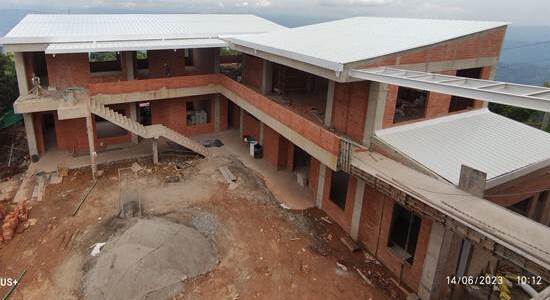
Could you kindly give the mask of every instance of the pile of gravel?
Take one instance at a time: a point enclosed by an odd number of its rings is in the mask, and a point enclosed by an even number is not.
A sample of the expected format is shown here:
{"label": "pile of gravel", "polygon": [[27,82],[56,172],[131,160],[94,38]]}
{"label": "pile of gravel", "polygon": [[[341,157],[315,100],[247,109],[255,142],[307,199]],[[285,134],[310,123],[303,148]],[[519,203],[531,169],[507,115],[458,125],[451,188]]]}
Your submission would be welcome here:
{"label": "pile of gravel", "polygon": [[181,290],[183,280],[203,274],[211,270],[218,262],[216,251],[208,239],[192,228],[162,219],[140,219],[119,235],[107,242],[93,266],[84,277],[83,288],[84,297],[90,299],[164,299],[173,297]]}

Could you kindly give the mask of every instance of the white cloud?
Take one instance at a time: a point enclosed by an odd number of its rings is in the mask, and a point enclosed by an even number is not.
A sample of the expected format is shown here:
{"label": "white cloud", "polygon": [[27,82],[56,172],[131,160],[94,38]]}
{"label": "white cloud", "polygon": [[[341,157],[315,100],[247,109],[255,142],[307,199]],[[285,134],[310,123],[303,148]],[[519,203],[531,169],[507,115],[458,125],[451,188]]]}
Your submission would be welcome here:
{"label": "white cloud", "polygon": [[340,7],[347,7],[368,6],[374,6],[385,5],[390,4],[394,2],[393,0],[319,0],[318,2],[321,6]]}

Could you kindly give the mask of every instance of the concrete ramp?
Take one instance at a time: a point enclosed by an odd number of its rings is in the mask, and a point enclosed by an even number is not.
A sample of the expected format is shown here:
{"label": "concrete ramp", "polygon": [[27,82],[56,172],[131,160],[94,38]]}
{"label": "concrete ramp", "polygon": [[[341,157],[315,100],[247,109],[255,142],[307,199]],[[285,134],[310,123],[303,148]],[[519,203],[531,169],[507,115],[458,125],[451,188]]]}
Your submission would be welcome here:
{"label": "concrete ramp", "polygon": [[144,138],[156,138],[163,137],[195,152],[206,157],[209,155],[209,150],[197,142],[163,125],[158,124],[156,125],[145,126],[93,100],[92,99],[90,107],[91,113],[97,115],[126,130]]}

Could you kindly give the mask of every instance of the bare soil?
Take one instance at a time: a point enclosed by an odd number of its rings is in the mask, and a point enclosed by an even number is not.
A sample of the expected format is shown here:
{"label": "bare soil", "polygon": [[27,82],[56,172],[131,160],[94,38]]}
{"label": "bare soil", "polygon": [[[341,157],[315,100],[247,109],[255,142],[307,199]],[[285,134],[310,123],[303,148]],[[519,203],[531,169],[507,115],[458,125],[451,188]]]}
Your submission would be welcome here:
{"label": "bare soil", "polygon": [[[389,272],[362,251],[351,253],[339,240],[345,234],[336,224],[323,221],[324,213],[317,209],[293,211],[283,209],[265,186],[262,179],[231,157],[218,156],[210,159],[176,164],[165,159],[161,166],[153,166],[146,160],[139,161],[146,169],[139,172],[139,179],[131,185],[138,189],[139,199],[143,208],[143,218],[158,218],[194,228],[210,241],[216,249],[219,263],[211,271],[199,276],[182,279],[176,299],[405,299],[405,293],[390,280]],[[94,189],[76,216],[71,215],[82,193],[92,183],[89,169],[71,170],[62,183],[48,186],[43,201],[31,203],[32,207],[29,218],[38,220],[34,225],[0,248],[0,276],[16,278],[23,270],[27,271],[12,297],[14,299],[84,299],[84,279],[98,259],[90,257],[90,246],[113,239],[126,224],[118,221],[120,191],[118,169],[132,166],[133,161],[102,166],[104,173],[99,179]],[[225,164],[238,178],[237,186],[229,189],[217,168]],[[175,175],[180,177],[180,182],[166,183],[166,177]],[[2,287],[0,295],[6,294],[8,287]],[[181,244],[181,250],[185,251],[187,245]],[[357,270],[365,276],[366,281]]]}

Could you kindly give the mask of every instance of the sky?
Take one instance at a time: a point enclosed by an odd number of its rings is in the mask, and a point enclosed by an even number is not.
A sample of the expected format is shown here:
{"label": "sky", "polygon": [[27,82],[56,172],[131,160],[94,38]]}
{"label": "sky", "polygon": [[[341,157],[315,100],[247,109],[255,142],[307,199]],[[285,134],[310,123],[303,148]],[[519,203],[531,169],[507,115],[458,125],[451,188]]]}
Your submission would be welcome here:
{"label": "sky", "polygon": [[117,12],[210,13],[253,13],[276,21],[282,18],[288,25],[302,25],[319,21],[338,19],[357,15],[424,18],[435,18],[477,20],[506,21],[518,25],[550,25],[550,19],[547,14],[550,10],[550,1],[546,0],[45,0],[0,0],[0,9],[29,9],[41,12],[53,11],[78,13],[85,12],[99,13],[104,12]]}

